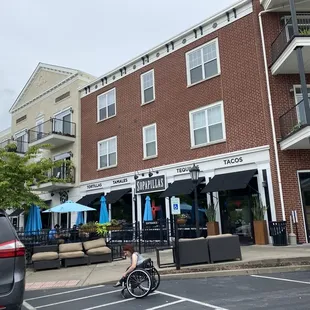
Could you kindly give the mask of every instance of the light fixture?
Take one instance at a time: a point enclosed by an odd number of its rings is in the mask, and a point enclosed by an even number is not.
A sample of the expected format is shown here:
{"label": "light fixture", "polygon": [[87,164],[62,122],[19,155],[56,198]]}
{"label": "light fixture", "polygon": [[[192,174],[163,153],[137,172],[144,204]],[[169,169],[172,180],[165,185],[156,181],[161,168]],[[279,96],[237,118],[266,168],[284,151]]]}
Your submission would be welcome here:
{"label": "light fixture", "polygon": [[197,182],[198,181],[200,169],[199,168],[197,165],[193,164],[193,165],[190,169],[189,171],[191,176],[191,178],[193,182]]}
{"label": "light fixture", "polygon": [[138,174],[135,173],[134,178],[136,181],[139,177]]}
{"label": "light fixture", "polygon": [[152,171],[153,170],[149,169],[149,174],[148,172],[149,177],[152,177],[153,175]]}

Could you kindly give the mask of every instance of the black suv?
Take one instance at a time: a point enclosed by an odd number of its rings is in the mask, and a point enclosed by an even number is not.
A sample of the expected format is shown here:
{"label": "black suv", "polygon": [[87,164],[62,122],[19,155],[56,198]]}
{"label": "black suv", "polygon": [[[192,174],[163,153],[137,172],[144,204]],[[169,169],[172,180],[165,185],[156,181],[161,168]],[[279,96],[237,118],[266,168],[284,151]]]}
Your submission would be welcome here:
{"label": "black suv", "polygon": [[20,241],[14,228],[4,211],[0,209],[0,310],[4,309],[7,310],[20,310],[22,306],[25,288],[25,274],[26,270],[25,257],[25,247]]}

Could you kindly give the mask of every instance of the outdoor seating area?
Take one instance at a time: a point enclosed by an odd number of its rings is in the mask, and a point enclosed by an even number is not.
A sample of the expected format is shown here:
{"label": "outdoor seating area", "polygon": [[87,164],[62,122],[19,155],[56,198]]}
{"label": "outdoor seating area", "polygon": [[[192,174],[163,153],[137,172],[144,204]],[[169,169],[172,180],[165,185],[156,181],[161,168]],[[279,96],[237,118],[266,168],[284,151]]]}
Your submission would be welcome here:
{"label": "outdoor seating area", "polygon": [[99,238],[99,239],[91,241],[71,243],[65,244],[56,245],[38,246],[34,247],[32,258],[33,266],[34,270],[52,269],[59,268],[62,266],[66,268],[70,266],[87,265],[97,263],[112,262],[112,253],[111,249],[107,246],[104,238]]}

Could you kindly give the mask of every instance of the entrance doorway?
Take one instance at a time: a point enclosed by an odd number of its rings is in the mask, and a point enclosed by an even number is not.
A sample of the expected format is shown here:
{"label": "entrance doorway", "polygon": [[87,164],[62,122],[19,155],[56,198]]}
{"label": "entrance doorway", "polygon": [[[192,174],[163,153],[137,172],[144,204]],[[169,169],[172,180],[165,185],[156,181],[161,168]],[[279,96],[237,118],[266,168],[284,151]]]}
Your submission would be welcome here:
{"label": "entrance doorway", "polygon": [[307,233],[307,242],[309,242],[310,238],[310,172],[300,172],[299,175],[300,188],[304,213],[306,229]]}
{"label": "entrance doorway", "polygon": [[253,206],[253,199],[259,196],[258,189],[257,178],[254,176],[251,180],[246,188],[242,189],[231,190],[223,191],[219,192],[219,201],[221,218],[222,230],[222,234],[229,233],[239,236],[240,243],[245,245],[254,243],[253,220],[252,208]]}

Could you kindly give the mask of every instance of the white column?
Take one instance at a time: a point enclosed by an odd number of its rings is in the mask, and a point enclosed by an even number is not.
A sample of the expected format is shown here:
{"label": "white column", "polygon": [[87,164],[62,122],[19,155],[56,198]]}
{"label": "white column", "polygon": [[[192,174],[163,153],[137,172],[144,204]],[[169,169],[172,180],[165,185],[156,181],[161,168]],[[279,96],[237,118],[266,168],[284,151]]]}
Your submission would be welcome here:
{"label": "white column", "polygon": [[165,200],[166,217],[167,218],[170,220],[171,216],[170,215],[170,209],[171,211],[170,206],[170,204],[169,197],[166,197]]}
{"label": "white column", "polygon": [[131,199],[132,203],[132,223],[134,224],[136,222],[135,213],[135,203],[136,205],[135,198],[135,187],[132,187],[132,201]]}
{"label": "white column", "polygon": [[111,209],[111,204],[108,204],[108,212],[109,216],[109,220],[110,222],[112,218]]}
{"label": "white column", "polygon": [[[267,206],[266,202],[266,198],[265,191],[263,185],[263,173],[262,169],[258,169],[257,181],[259,194],[261,200],[261,204],[262,202],[263,206]],[[268,238],[270,245],[272,242],[272,237],[270,237],[269,232],[269,227],[268,214],[267,209],[264,215],[264,218],[266,222],[267,228]]]}
{"label": "white column", "polygon": [[140,230],[142,230],[142,208],[141,195],[138,194],[137,197],[137,214],[140,227]]}
{"label": "white column", "polygon": [[[268,188],[270,204],[271,217],[272,221],[276,221],[277,220],[276,215],[275,205],[274,198],[273,184],[272,181],[270,168],[269,166],[266,170],[267,176]],[[282,218],[281,216],[281,218],[280,221]]]}

